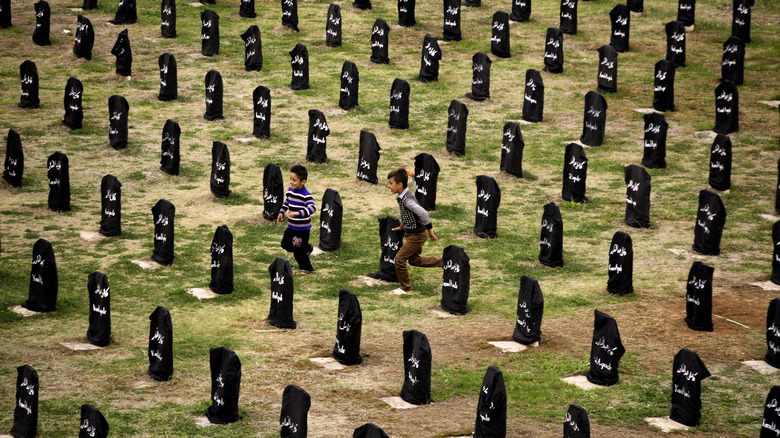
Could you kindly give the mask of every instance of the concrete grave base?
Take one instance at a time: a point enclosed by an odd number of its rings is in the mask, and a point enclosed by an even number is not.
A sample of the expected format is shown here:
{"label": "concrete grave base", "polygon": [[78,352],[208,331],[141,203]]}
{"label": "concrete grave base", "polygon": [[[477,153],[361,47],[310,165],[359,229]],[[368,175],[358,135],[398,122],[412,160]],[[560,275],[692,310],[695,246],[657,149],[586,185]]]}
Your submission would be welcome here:
{"label": "concrete grave base", "polygon": [[540,343],[536,342],[529,345],[525,345],[514,341],[491,341],[487,343],[500,349],[504,353],[512,353],[521,352],[531,347],[538,347]]}
{"label": "concrete grave base", "polygon": [[151,380],[142,380],[144,381],[139,381],[134,384],[133,383],[133,388],[138,389],[153,387],[155,381]]}
{"label": "concrete grave base", "polygon": [[80,231],[79,234],[81,239],[90,242],[98,241],[105,237],[106,236],[104,236],[98,232],[90,231]]}
{"label": "concrete grave base", "polygon": [[208,288],[192,288],[186,292],[194,296],[200,300],[203,299],[212,299],[217,297],[219,295],[212,291]]}
{"label": "concrete grave base", "polygon": [[683,430],[688,430],[688,426],[685,425],[672,420],[668,417],[657,417],[651,418],[649,417],[644,420],[650,425],[659,428],[662,432],[667,433],[674,431]]}
{"label": "concrete grave base", "polygon": [[584,148],[590,148],[590,146],[588,145],[586,145],[579,140],[571,140],[573,141],[569,141],[562,143],[565,145],[569,145],[567,144],[573,143],[577,144],[583,147]]}
{"label": "concrete grave base", "polygon": [[196,417],[193,419],[196,426],[203,427],[215,426],[216,424],[210,422],[207,417],[203,416],[204,417]]}
{"label": "concrete grave base", "polygon": [[521,125],[530,125],[534,124],[534,122],[530,122],[522,119],[520,119],[515,122]]}
{"label": "concrete grave base", "polygon": [[194,3],[188,3],[189,6],[196,7],[200,7],[205,6],[201,3],[197,2],[192,2]]}
{"label": "concrete grave base", "polygon": [[640,17],[644,15],[644,12],[640,12],[630,11],[631,18],[632,17]]}
{"label": "concrete grave base", "polygon": [[30,310],[21,306],[22,305],[16,305],[18,306],[13,306],[8,309],[9,310],[13,312],[21,315],[25,317],[28,317],[40,314],[42,312],[38,312]]}
{"label": "concrete grave base", "polygon": [[319,365],[328,370],[342,370],[346,367],[331,357],[321,357],[319,358],[310,358],[309,360]]}
{"label": "concrete grave base", "polygon": [[574,376],[568,377],[561,379],[565,382],[569,384],[574,385],[584,390],[590,390],[598,388],[604,388],[600,385],[597,385],[592,383],[587,380],[586,376],[583,375],[579,376]]}
{"label": "concrete grave base", "polygon": [[765,281],[763,282],[757,282],[749,283],[750,285],[759,287],[760,288],[766,291],[780,291],[780,285],[778,285],[770,281]]}
{"label": "concrete grave base", "polygon": [[775,222],[778,220],[780,220],[780,216],[778,216],[771,214],[759,214],[760,217],[770,221]]}
{"label": "concrete grave base", "polygon": [[71,32],[71,31],[67,29],[63,29],[63,34],[70,34]]}
{"label": "concrete grave base", "polygon": [[160,265],[149,258],[150,259],[137,259],[131,260],[131,262],[137,265],[142,269],[148,270],[152,270],[156,269],[161,266]]}
{"label": "concrete grave base", "polygon": [[243,143],[248,143],[256,139],[253,137],[246,137],[244,138],[235,138],[235,140],[240,142]]}
{"label": "concrete grave base", "polygon": [[78,351],[82,351],[99,350],[105,347],[100,347],[90,343],[63,342],[59,344],[71,350]]}
{"label": "concrete grave base", "polygon": [[397,288],[391,291],[391,293],[395,295],[407,295],[408,293],[402,289],[401,288]]}
{"label": "concrete grave base", "polygon": [[696,26],[692,25],[690,26],[685,26],[685,31],[688,32],[692,32],[694,31],[694,27]]}
{"label": "concrete grave base", "polygon": [[431,309],[429,312],[430,314],[439,318],[451,318],[455,316],[455,315],[445,311],[437,309]]}
{"label": "concrete grave base", "polygon": [[13,436],[11,435],[0,434],[0,438],[13,438]]}
{"label": "concrete grave base", "polygon": [[759,101],[759,103],[770,106],[776,108],[780,107],[780,101]]}
{"label": "concrete grave base", "polygon": [[313,256],[317,256],[322,254],[326,251],[321,250],[317,245],[313,245],[313,250],[311,254],[309,255]]}
{"label": "concrete grave base", "polygon": [[681,249],[671,248],[667,250],[676,255],[686,255],[687,253],[687,251]]}
{"label": "concrete grave base", "polygon": [[385,283],[384,281],[370,277],[363,275],[358,277],[362,282],[368,286],[376,286]]}
{"label": "concrete grave base", "polygon": [[260,333],[273,332],[278,332],[282,330],[280,329],[258,329],[254,331]]}
{"label": "concrete grave base", "polygon": [[82,12],[84,10],[81,8],[69,8],[70,11],[78,12]]}
{"label": "concrete grave base", "polygon": [[421,405],[412,404],[405,401],[399,396],[395,396],[393,397],[389,397],[379,398],[393,408],[396,409],[410,409],[417,408]]}
{"label": "concrete grave base", "polygon": [[780,369],[774,367],[766,362],[762,360],[752,360],[750,361],[743,361],[742,364],[747,365],[761,374],[772,374],[780,371]]}
{"label": "concrete grave base", "polygon": [[634,111],[638,113],[644,114],[659,113],[663,113],[652,108],[635,108]]}

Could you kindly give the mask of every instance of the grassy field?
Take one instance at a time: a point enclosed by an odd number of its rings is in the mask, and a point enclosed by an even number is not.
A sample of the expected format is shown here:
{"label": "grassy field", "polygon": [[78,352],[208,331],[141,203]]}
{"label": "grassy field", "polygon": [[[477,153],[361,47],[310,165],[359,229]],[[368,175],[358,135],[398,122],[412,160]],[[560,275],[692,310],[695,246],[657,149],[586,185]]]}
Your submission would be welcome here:
{"label": "grassy field", "polygon": [[[692,436],[758,436],[765,396],[780,374],[761,375],[739,363],[765,355],[765,317],[769,301],[779,295],[748,284],[770,278],[778,157],[778,110],[758,102],[780,99],[780,2],[758,1],[752,11],[752,41],[746,48],[745,83],[740,88],[740,131],[733,134],[732,189],[721,195],[728,213],[720,257],[704,256],[691,252],[698,192],[706,187],[722,47],[731,30],[731,1],[698,2],[695,29],[687,34],[687,66],[676,71],[676,111],[668,114],[667,169],[652,169],[651,227],[637,230],[624,225],[625,186],[622,167],[642,161],[643,119],[634,109],[652,107],[653,64],[666,54],[664,24],[676,18],[676,0],[647,1],[645,13],[631,16],[631,51],[619,55],[618,93],[608,94],[606,138],[602,147],[589,148],[588,204],[567,203],[560,199],[564,146],[581,135],[584,94],[596,88],[597,48],[609,42],[609,12],[616,3],[603,0],[580,2],[578,35],[564,35],[565,64],[563,74],[543,73],[546,89],[544,122],[523,126],[525,178],[519,179],[498,171],[503,124],[521,118],[525,69],[543,67],[545,29],[558,26],[559,1],[535,0],[530,22],[511,23],[512,58],[492,60],[490,101],[470,102],[471,56],[490,50],[491,17],[496,10],[510,11],[511,1],[483,0],[481,8],[462,8],[462,42],[439,42],[443,52],[439,82],[422,84],[417,79],[423,35],[442,36],[442,2],[418,1],[415,28],[398,27],[395,1],[374,0],[372,10],[363,11],[342,3],[343,46],[325,46],[326,1],[299,2],[300,34],[282,27],[279,1],[257,1],[255,20],[238,17],[239,0],[220,0],[206,7],[177,3],[177,39],[161,39],[159,1],[138,0],[138,24],[112,26],[116,1],[99,0],[99,10],[87,12],[97,35],[91,61],[75,58],[70,47],[81,0],[52,0],[51,47],[31,44],[35,15],[31,3],[13,0],[13,28],[0,30],[0,133],[14,128],[22,137],[26,166],[22,189],[0,182],[0,433],[11,430],[17,366],[28,363],[40,374],[39,436],[74,436],[78,430],[80,405],[91,402],[106,416],[114,436],[277,436],[282,389],[292,383],[311,393],[310,437],[345,437],[364,422],[375,422],[393,437],[445,437],[471,434],[481,381],[487,366],[496,364],[504,373],[508,394],[509,436],[559,436],[569,402],[588,410],[594,436],[656,436],[642,418],[669,414],[672,358],[683,346],[696,350],[713,375],[702,383],[702,422]],[[319,204],[326,187],[340,191],[345,210],[342,248],[313,258],[316,273],[295,278],[295,330],[275,331],[265,322],[270,300],[268,266],[276,257],[289,257],[279,246],[283,228],[262,219],[262,170],[271,161],[286,171],[294,163],[304,164],[309,108],[324,111],[330,128],[326,164],[310,164],[308,187]],[[471,260],[471,294],[467,316],[436,318],[441,288],[441,271],[411,268],[414,296],[390,296],[393,284],[368,286],[357,277],[379,269],[377,218],[399,212],[383,180],[388,171],[401,166],[411,169],[418,152],[433,154],[441,166],[437,210],[431,213],[439,241],[425,245],[424,254],[439,254],[448,244],[462,245]],[[594,308],[616,317],[626,349],[617,386],[585,392],[560,380],[588,370]],[[398,394],[403,380],[401,331],[417,328],[429,337],[433,355],[433,404],[409,411],[393,411],[378,398]],[[209,348],[221,346],[235,350],[243,363],[239,423],[203,428],[193,423],[210,405]],[[358,294],[363,312],[363,365],[327,372],[308,359],[330,355],[335,338],[338,291],[343,287]],[[26,300],[33,242],[42,237],[52,242],[60,271],[57,311],[25,318],[6,310]],[[521,275],[536,277],[546,298],[541,346],[526,352],[505,355],[486,342],[511,339]],[[87,275],[97,270],[107,273],[111,286],[113,342],[102,351],[71,352],[59,342],[85,342],[88,317]],[[685,279],[695,259],[714,267],[713,313],[742,323],[750,329],[716,318],[713,333],[691,331],[685,324]],[[226,224],[234,234],[235,292],[200,302],[185,291],[209,284],[210,241],[217,226]],[[159,304],[171,310],[175,342],[173,380],[160,384],[147,377],[148,316]],[[153,245],[152,205],[164,197],[176,205],[176,259],[173,265],[145,271],[130,261],[150,257]],[[616,297],[606,292],[608,245],[616,230],[630,233],[634,248],[634,294]],[[98,231],[100,216],[100,180],[108,172],[123,183],[123,235],[91,242],[80,238],[80,231]],[[495,177],[502,191],[497,239],[483,240],[473,234],[477,174]],[[564,267],[551,269],[537,262],[542,206],[552,200],[560,205],[564,223]],[[57,150],[69,155],[72,211],[58,214],[47,209],[46,158]],[[209,193],[210,147],[213,140],[227,143],[232,158],[231,197],[219,200]],[[469,105],[466,156],[456,158],[445,151],[447,108],[453,98]],[[356,179],[359,130],[373,131],[382,147],[377,186]],[[123,94],[130,104],[128,149],[116,152],[108,144],[108,97]],[[159,171],[161,130],[169,117],[181,124],[181,175],[173,177]],[[388,128],[390,84],[398,76],[411,84],[410,130]],[[84,127],[73,131],[61,124],[63,91],[69,75],[83,81]],[[40,78],[41,109],[19,110],[19,66],[26,58],[36,62]],[[271,139],[252,138],[252,90],[262,84],[272,93]],[[361,74],[359,107],[346,113],[338,107],[340,71],[344,60],[355,61]],[[204,76],[214,68],[224,79],[224,120],[204,121]],[[220,14],[221,54],[210,58],[200,55],[200,12],[208,7]],[[291,92],[288,51],[301,41],[310,55],[310,90]],[[179,99],[160,102],[157,58],[167,51],[178,61]],[[264,64],[261,72],[244,71],[242,33],[254,23],[262,32]],[[116,76],[111,48],[123,28],[128,27],[134,58],[132,80]],[[378,17],[390,23],[388,65],[370,63],[370,29]]]}

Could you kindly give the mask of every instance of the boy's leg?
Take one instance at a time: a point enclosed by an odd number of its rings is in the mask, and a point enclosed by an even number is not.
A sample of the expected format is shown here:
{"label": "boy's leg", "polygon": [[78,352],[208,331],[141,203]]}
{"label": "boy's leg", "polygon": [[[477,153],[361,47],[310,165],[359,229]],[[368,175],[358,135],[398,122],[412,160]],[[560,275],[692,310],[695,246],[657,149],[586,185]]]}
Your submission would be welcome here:
{"label": "boy's leg", "polygon": [[424,231],[423,233],[419,233],[423,236],[418,250],[407,259],[410,265],[418,267],[443,267],[443,261],[441,257],[429,256],[420,256],[422,249],[423,244],[427,241],[427,235]]}
{"label": "boy's leg", "polygon": [[405,238],[404,245],[400,248],[395,257],[395,268],[397,279],[402,289],[406,291],[411,291],[411,286],[408,273],[407,262],[410,258],[415,257],[419,258],[419,254],[422,249],[422,245],[428,237],[424,233],[406,233]]}
{"label": "boy's leg", "polygon": [[293,234],[294,230],[289,227],[285,229],[281,243],[281,247],[285,250],[289,252],[293,252],[294,248],[292,244]]}
{"label": "boy's leg", "polygon": [[314,270],[311,264],[309,256],[309,244],[310,230],[293,230],[292,244],[294,248],[293,253],[300,270],[310,271]]}

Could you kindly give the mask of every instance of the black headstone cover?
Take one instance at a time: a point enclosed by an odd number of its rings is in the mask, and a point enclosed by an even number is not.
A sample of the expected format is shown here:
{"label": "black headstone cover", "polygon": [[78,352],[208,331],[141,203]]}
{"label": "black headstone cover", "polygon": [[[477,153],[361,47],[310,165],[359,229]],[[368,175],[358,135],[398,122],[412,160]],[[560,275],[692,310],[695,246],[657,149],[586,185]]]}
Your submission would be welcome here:
{"label": "black headstone cover", "polygon": [[644,5],[644,0],[627,0],[627,5],[630,11],[633,12],[643,12],[644,10],[643,3]]}
{"label": "black headstone cover", "polygon": [[466,93],[466,97],[479,101],[485,100],[490,98],[490,69],[492,61],[484,52],[477,52],[472,58],[472,69],[473,73],[472,78],[472,90],[470,93]]}
{"label": "black headstone cover", "polygon": [[664,114],[654,112],[643,116],[644,122],[644,127],[643,156],[642,163],[645,167],[652,168],[666,168],[666,163],[665,159],[666,153],[666,141],[668,126]]}
{"label": "black headstone cover", "polygon": [[590,424],[588,415],[584,408],[574,404],[570,404],[564,419],[563,430],[563,438],[590,438]]}
{"label": "black headstone cover", "polygon": [[118,150],[127,148],[128,142],[128,121],[129,105],[127,101],[123,96],[114,95],[109,98],[108,104],[109,114],[109,139],[111,147]]}
{"label": "black headstone cover", "polygon": [[647,171],[642,167],[638,165],[630,165],[624,167],[624,172],[626,187],[626,202],[625,223],[630,226],[634,227],[643,228],[649,227],[650,219],[650,207],[651,177]]}
{"label": "black headstone cover", "polygon": [[526,69],[525,82],[524,99],[522,115],[523,120],[536,123],[541,122],[543,118],[544,98],[544,86],[541,74],[538,70],[532,69]]}
{"label": "black headstone cover", "polygon": [[205,96],[206,110],[203,117],[207,120],[223,119],[223,83],[221,75],[217,70],[210,70],[205,77]]}
{"label": "black headstone cover", "polygon": [[499,187],[494,178],[484,175],[480,175],[476,177],[477,195],[476,204],[474,233],[481,238],[493,238],[497,237],[497,214],[501,199],[501,192]]}
{"label": "black headstone cover", "polygon": [[325,41],[327,46],[332,47],[340,47],[342,42],[342,21],[340,6],[335,3],[331,3],[328,9],[326,27],[326,37]]}
{"label": "black headstone cover", "polygon": [[700,261],[695,261],[689,272],[686,291],[686,316],[685,321],[691,329],[699,331],[713,331],[712,314],[712,284],[714,269]]}
{"label": "black headstone cover", "polygon": [[205,56],[211,56],[219,54],[219,45],[220,41],[219,30],[219,15],[212,10],[206,10],[201,13],[202,28],[201,32],[202,48],[201,52]]}
{"label": "black headstone cover", "polygon": [[121,189],[122,185],[116,177],[110,174],[106,174],[101,181],[101,219],[99,232],[106,236],[115,236],[121,234]]}
{"label": "black headstone cover", "polygon": [[271,280],[271,298],[269,314],[267,318],[267,322],[272,325],[281,328],[287,328],[294,329],[297,325],[293,318],[293,302],[294,288],[292,271],[288,260],[283,258],[276,258],[269,267],[268,269]]}
{"label": "black headstone cover", "polygon": [[664,59],[657,62],[654,69],[654,86],[653,108],[659,111],[674,111],[674,84],[676,68],[673,62]]}
{"label": "black headstone cover", "polygon": [[3,179],[14,187],[21,187],[24,168],[24,155],[21,140],[19,135],[14,129],[9,129],[7,140],[6,151],[4,163]]}
{"label": "black headstone cover", "polygon": [[165,265],[173,264],[174,256],[174,228],[175,206],[170,202],[164,199],[160,199],[152,209],[154,225],[154,246],[152,259],[158,263]]}
{"label": "black headstone cover", "polygon": [[686,36],[685,27],[680,21],[671,21],[666,24],[665,27],[667,43],[666,60],[670,61],[677,67],[684,67],[686,62]]}
{"label": "black headstone cover", "polygon": [[210,249],[211,257],[211,280],[209,286],[212,291],[219,294],[228,294],[233,292],[233,236],[229,229],[225,224],[216,228]]}
{"label": "black headstone cover", "polygon": [[264,86],[258,86],[253,92],[253,105],[254,109],[253,116],[253,135],[258,138],[270,138],[271,104],[271,99],[270,90]]}
{"label": "black headstone cover", "polygon": [[284,201],[285,191],[284,183],[281,170],[277,164],[270,163],[264,167],[263,178],[263,198],[264,204],[262,216],[267,220],[275,221]]}
{"label": "black headstone cover", "polygon": [[48,208],[54,211],[70,211],[70,205],[69,163],[68,158],[63,152],[56,152],[47,158],[47,174],[49,187]]}
{"label": "black headstone cover", "polygon": [[378,219],[379,223],[380,251],[381,249],[380,260],[380,268],[378,272],[373,274],[367,274],[371,277],[390,282],[397,282],[395,270],[395,257],[403,242],[404,232],[391,230],[401,225],[401,223],[395,216],[387,216]]}
{"label": "black headstone cover", "polygon": [[172,326],[170,314],[168,310],[161,306],[157,306],[155,310],[149,315],[150,325],[148,349],[148,356],[149,362],[148,373],[154,379],[160,381],[166,381],[170,379],[173,373]]}
{"label": "black headstone cover", "polygon": [[295,385],[289,385],[283,390],[282,405],[280,416],[280,436],[284,438],[306,438],[308,427],[307,422],[308,414],[311,404],[311,399],[309,394],[299,386]]}
{"label": "black headstone cover", "polygon": [[[776,368],[780,368],[780,298],[775,298],[770,303],[767,313],[766,325],[767,327],[766,339],[767,345],[767,352],[764,358],[766,362]],[[773,235],[775,230],[773,226]]]}
{"label": "black headstone cover", "polygon": [[359,142],[359,161],[356,176],[358,179],[366,181],[373,184],[377,184],[378,180],[377,175],[377,170],[381,147],[379,145],[374,134],[368,131],[361,130]]}
{"label": "black headstone cover", "polygon": [[443,32],[442,37],[444,41],[460,41],[462,37],[460,25],[461,21],[461,0],[444,0],[443,4],[444,12]]}
{"label": "black headstone cover", "polygon": [[576,35],[577,31],[577,14],[578,0],[561,0],[560,11],[560,31],[567,34]]}
{"label": "black headstone cover", "polygon": [[524,144],[522,133],[518,124],[514,122],[506,122],[503,129],[501,153],[500,170],[505,171],[519,178],[523,176],[522,163]]}
{"label": "black headstone cover", "polygon": [[0,0],[0,28],[7,28],[12,26],[12,15],[11,4],[10,0]]}
{"label": "black headstone cover", "polygon": [[352,438],[389,438],[387,434],[378,426],[372,423],[367,423],[359,427],[354,430]]}
{"label": "black headstone cover", "polygon": [[239,11],[239,16],[246,18],[256,18],[255,7],[255,0],[241,0]]}
{"label": "black headstone cover", "polygon": [[[563,34],[560,29],[554,28],[548,28],[545,41],[544,70],[553,73],[559,73],[563,72],[564,57],[563,54]],[[563,0],[566,1],[577,1],[575,0]]]}
{"label": "black headstone cover", "polygon": [[33,246],[31,273],[29,286],[28,299],[22,303],[22,307],[38,312],[50,312],[55,310],[58,291],[58,280],[55,256],[51,245],[46,239],[39,239]]}
{"label": "black headstone cover", "polygon": [[731,182],[732,148],[732,144],[730,138],[724,135],[718,134],[715,139],[711,147],[709,179],[710,186],[717,190],[724,191],[729,190]]}
{"label": "black headstone cover", "polygon": [[110,289],[108,279],[104,273],[97,271],[89,274],[87,287],[89,295],[89,326],[87,332],[87,337],[91,344],[98,346],[103,347],[109,344],[111,340],[110,296]]}
{"label": "black headstone cover", "polygon": [[359,74],[358,69],[355,63],[351,61],[344,61],[341,73],[341,83],[340,90],[339,107],[345,110],[349,110],[358,106],[359,84]]}
{"label": "black headstone cover", "polygon": [[733,0],[732,29],[732,35],[737,37],[746,43],[750,43],[751,41],[750,31],[751,15],[751,8],[754,4],[754,0]]}
{"label": "black headstone cover", "polygon": [[89,19],[82,15],[78,15],[77,20],[77,27],[74,39],[73,51],[77,58],[84,58],[88,60],[92,60],[92,50],[94,43],[94,29]]}
{"label": "black headstone cover", "polygon": [[306,46],[300,43],[299,43],[288,53],[291,57],[292,76],[291,87],[294,90],[305,90],[309,88],[309,66],[308,51]]}
{"label": "black headstone cover", "polygon": [[29,365],[25,364],[17,368],[16,393],[14,415],[14,422],[11,431],[11,436],[19,438],[32,438],[37,435],[38,417],[39,381],[37,372]]}
{"label": "black headstone cover", "polygon": [[168,119],[164,125],[162,133],[160,169],[165,172],[171,175],[179,175],[180,153],[180,138],[181,130],[179,125],[175,120]]}
{"label": "black headstone cover", "polygon": [[342,288],[339,292],[338,319],[337,323],[336,342],[332,354],[335,359],[340,363],[344,365],[354,365],[362,363],[362,357],[360,354],[360,345],[362,325],[362,314],[358,300],[354,293]]}
{"label": "black headstone cover", "polygon": [[297,6],[297,0],[281,0],[282,16],[282,25],[290,28],[297,32],[299,31],[298,26],[299,21],[298,17]]}
{"label": "black headstone cover", "polygon": [[245,52],[244,65],[246,71],[261,71],[263,64],[263,57],[261,35],[259,28],[255,25],[251,25],[241,36],[242,39],[245,45]]}
{"label": "black headstone cover", "polygon": [[565,201],[582,202],[587,201],[586,190],[587,167],[588,161],[582,146],[576,143],[569,143],[565,150],[563,172],[562,197]]}
{"label": "black headstone cover", "polygon": [[320,220],[321,220],[319,242],[318,247],[324,251],[334,251],[339,249],[341,245],[343,211],[343,207],[340,195],[335,189],[327,188],[322,198]]}
{"label": "black headstone cover", "polygon": [[418,202],[426,210],[431,211],[436,210],[436,201],[437,181],[440,168],[434,157],[426,153],[420,153],[415,158],[415,171],[414,178],[416,187],[415,196]]}
{"label": "black headstone cover", "polygon": [[723,52],[721,64],[721,80],[729,80],[738,85],[742,85],[744,78],[744,68],[745,44],[739,37],[731,36],[723,45]]}
{"label": "black headstone cover", "polygon": [[594,309],[594,327],[590,358],[590,369],[586,375],[588,381],[597,385],[610,386],[618,382],[619,378],[618,366],[620,360],[625,353],[625,349],[622,343],[615,319],[609,315]]}
{"label": "black headstone cover", "polygon": [[38,108],[40,103],[39,94],[39,80],[36,63],[26,59],[20,66],[21,96],[17,107],[24,108]]}
{"label": "black headstone cover", "polygon": [[388,47],[389,41],[389,33],[390,29],[388,24],[383,19],[379,18],[375,22],[372,29],[371,40],[371,53],[370,61],[376,63],[384,64],[389,63]]}
{"label": "black headstone cover", "polygon": [[410,27],[416,25],[415,12],[415,8],[416,0],[398,0],[397,6],[398,12],[398,24],[405,27]]}
{"label": "black headstone cover", "polygon": [[453,314],[465,314],[468,312],[467,303],[470,287],[470,260],[463,248],[455,245],[449,245],[443,251],[443,276],[441,305],[443,309]]}
{"label": "black headstone cover", "polygon": [[442,53],[437,42],[436,38],[429,34],[425,35],[423,42],[421,60],[421,66],[419,74],[420,81],[424,83],[438,80],[439,66],[439,61],[442,57]]}
{"label": "black headstone cover", "polygon": [[672,389],[670,419],[691,427],[698,426],[701,415],[701,381],[712,375],[696,353],[684,347],[675,355],[673,363]]}
{"label": "black headstone cover", "polygon": [[678,0],[678,6],[677,21],[681,22],[686,26],[693,26],[695,22],[695,0]]}
{"label": "black headstone cover", "polygon": [[515,328],[512,336],[513,340],[524,345],[528,345],[540,341],[541,335],[541,326],[544,309],[544,300],[542,292],[537,280],[531,277],[523,275],[521,279],[518,297]]}
{"label": "black headstone cover", "polygon": [[36,23],[32,38],[35,44],[43,46],[50,45],[50,18],[51,10],[48,2],[44,0],[41,0],[33,5],[36,13]]}
{"label": "black headstone cover", "polygon": [[131,24],[137,22],[136,0],[119,0],[118,7],[114,19],[109,21],[115,25],[120,24]]}
{"label": "black headstone cover", "polygon": [[559,267],[563,266],[563,223],[559,207],[553,202],[544,205],[544,209],[541,224],[539,262],[547,266],[554,267]]}
{"label": "black headstone cover", "polygon": [[206,416],[211,423],[220,424],[232,423],[239,420],[238,406],[241,378],[241,362],[234,351],[226,347],[210,348],[211,392],[211,405],[206,411]]}
{"label": "black headstone cover", "polygon": [[603,45],[598,49],[599,59],[597,82],[597,89],[599,93],[610,92],[617,92],[618,52],[610,45]]}
{"label": "black headstone cover", "polygon": [[217,198],[225,198],[229,196],[230,192],[229,188],[230,182],[230,156],[228,148],[225,143],[218,141],[213,141],[212,150],[212,162],[210,184],[210,190]]}
{"label": "black headstone cover", "polygon": [[728,134],[739,130],[738,95],[738,89],[735,83],[729,80],[724,80],[715,88],[715,104],[716,110],[714,131],[719,134],[728,135]]}
{"label": "black headstone cover", "polygon": [[355,7],[362,10],[371,9],[372,9],[372,5],[370,0],[356,0],[351,4]]}
{"label": "black headstone cover", "polygon": [[531,0],[512,0],[512,11],[509,17],[510,20],[521,22],[525,21],[529,21],[531,12]]}
{"label": "black headstone cover", "polygon": [[624,52],[629,51],[630,29],[630,10],[625,4],[617,4],[610,12],[610,17],[612,25],[610,44],[613,48],[619,52]]}
{"label": "black headstone cover", "polygon": [[409,129],[409,124],[408,120],[409,114],[409,105],[410,87],[407,81],[397,78],[393,82],[391,88],[391,92],[389,112],[390,112],[389,125],[391,129]]}
{"label": "black headstone cover", "polygon": [[465,0],[464,5],[464,6],[469,7],[480,7],[481,5],[481,0]]}
{"label": "black headstone cover", "polygon": [[330,133],[324,114],[319,110],[313,109],[308,111],[309,119],[308,142],[307,149],[306,160],[315,163],[322,163],[327,160],[326,147],[327,137]]}
{"label": "black headstone cover", "polygon": [[495,366],[489,366],[483,379],[482,386],[479,395],[474,436],[476,438],[506,437],[506,425],[507,395],[502,372]]}
{"label": "black headstone cover", "polygon": [[160,70],[160,89],[158,99],[162,101],[167,101],[176,99],[178,94],[177,87],[177,64],[174,55],[168,53],[164,53],[158,58],[158,63]]}
{"label": "black headstone cover", "polygon": [[452,100],[448,109],[448,120],[446,146],[447,151],[459,156],[465,155],[465,148],[467,120],[469,111],[465,104],[457,100]]}
{"label": "black headstone cover", "polygon": [[633,292],[633,284],[632,280],[633,274],[633,248],[631,236],[624,232],[618,231],[613,236],[609,249],[607,292],[617,294],[625,294]]}
{"label": "black headstone cover", "polygon": [[[111,52],[116,58],[116,66],[115,70],[118,75],[127,76],[131,76],[132,58],[132,54],[130,42],[127,28],[119,34]],[[122,0],[126,2],[130,0]]]}
{"label": "black headstone cover", "polygon": [[773,386],[768,395],[766,401],[762,421],[761,433],[759,438],[775,438],[780,435],[780,403],[777,401],[780,400],[780,386],[777,385]]}
{"label": "black headstone cover", "polygon": [[416,330],[403,331],[404,381],[400,396],[405,401],[409,403],[419,405],[431,403],[431,366],[432,358],[430,345],[426,335]]}
{"label": "black headstone cover", "polygon": [[165,38],[176,38],[176,0],[161,0],[161,35]]}
{"label": "black headstone cover", "polygon": [[[772,261],[772,268],[771,281],[776,284],[780,284],[780,221],[778,221],[773,224],[772,231],[773,252]],[[776,345],[780,348],[780,342]],[[780,325],[777,326],[780,328]],[[777,334],[780,335],[780,332]],[[777,352],[780,353],[780,350]]]}
{"label": "black headstone cover", "polygon": [[595,91],[589,91],[585,97],[584,107],[583,128],[580,140],[583,144],[590,146],[599,146],[603,144],[605,134],[606,114],[608,107],[606,100],[601,94]]}
{"label": "black headstone cover", "polygon": [[81,81],[74,77],[70,77],[66,84],[64,95],[64,106],[65,114],[63,119],[63,123],[72,129],[78,129],[82,127],[83,115],[82,99],[83,87]]}
{"label": "black headstone cover", "polygon": [[109,425],[102,413],[91,404],[85,404],[81,406],[81,414],[79,432],[79,438],[106,438],[109,433]]}

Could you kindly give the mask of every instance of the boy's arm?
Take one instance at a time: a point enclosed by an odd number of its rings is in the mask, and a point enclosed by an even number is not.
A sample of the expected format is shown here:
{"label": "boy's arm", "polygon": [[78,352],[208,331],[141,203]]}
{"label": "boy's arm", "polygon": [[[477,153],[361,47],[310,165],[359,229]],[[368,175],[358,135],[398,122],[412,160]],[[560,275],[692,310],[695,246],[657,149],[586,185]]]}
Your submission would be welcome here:
{"label": "boy's arm", "polygon": [[316,207],[312,196],[311,198],[307,200],[305,204],[305,208],[300,210],[299,215],[301,217],[308,217],[312,216],[315,212],[316,211]]}

